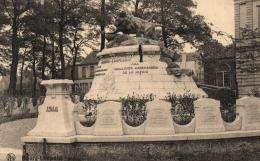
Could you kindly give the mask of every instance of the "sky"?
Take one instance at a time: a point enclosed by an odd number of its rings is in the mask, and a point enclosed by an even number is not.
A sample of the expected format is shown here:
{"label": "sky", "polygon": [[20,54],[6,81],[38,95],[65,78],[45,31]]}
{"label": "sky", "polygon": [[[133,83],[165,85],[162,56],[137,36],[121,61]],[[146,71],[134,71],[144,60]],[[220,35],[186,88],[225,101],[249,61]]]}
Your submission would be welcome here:
{"label": "sky", "polygon": [[[235,29],[234,22],[234,5],[233,0],[195,0],[193,1],[197,2],[197,7],[195,11],[197,15],[198,14],[199,14],[205,17],[206,22],[211,23],[213,24],[212,29],[216,31],[222,31],[230,35],[234,36],[234,27]],[[230,39],[226,37],[220,37],[214,36],[214,38],[224,45],[227,45],[231,43]],[[187,43],[184,47],[183,51],[189,53],[195,52],[197,50]]]}
{"label": "sky", "polygon": [[[228,33],[229,34],[234,35],[234,5],[233,0],[195,0],[197,3],[197,8],[196,12],[204,16],[207,22],[212,22],[216,28],[214,28]],[[226,43],[228,43],[224,41],[226,40],[222,40],[224,44]]]}

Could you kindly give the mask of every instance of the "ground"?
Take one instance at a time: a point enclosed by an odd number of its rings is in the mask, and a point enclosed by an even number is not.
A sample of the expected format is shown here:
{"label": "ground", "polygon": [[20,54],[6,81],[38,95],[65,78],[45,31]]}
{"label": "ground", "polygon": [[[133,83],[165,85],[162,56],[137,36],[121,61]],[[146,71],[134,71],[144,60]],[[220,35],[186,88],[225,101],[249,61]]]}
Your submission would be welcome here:
{"label": "ground", "polygon": [[35,126],[36,122],[37,119],[33,118],[34,119],[24,119],[10,122],[6,123],[0,124],[0,148],[9,148],[22,149],[22,144],[20,140],[21,137],[25,135]]}

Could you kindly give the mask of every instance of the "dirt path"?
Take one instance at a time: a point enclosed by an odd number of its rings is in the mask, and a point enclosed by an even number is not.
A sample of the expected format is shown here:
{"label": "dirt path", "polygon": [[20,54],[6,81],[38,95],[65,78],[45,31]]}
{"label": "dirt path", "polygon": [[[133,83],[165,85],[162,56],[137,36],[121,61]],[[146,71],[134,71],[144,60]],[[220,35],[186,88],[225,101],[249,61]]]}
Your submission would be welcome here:
{"label": "dirt path", "polygon": [[22,149],[22,143],[20,140],[21,137],[25,135],[35,126],[36,122],[37,119],[35,118],[31,119],[24,119],[10,122],[6,123],[0,124],[0,147],[5,148],[13,148]]}

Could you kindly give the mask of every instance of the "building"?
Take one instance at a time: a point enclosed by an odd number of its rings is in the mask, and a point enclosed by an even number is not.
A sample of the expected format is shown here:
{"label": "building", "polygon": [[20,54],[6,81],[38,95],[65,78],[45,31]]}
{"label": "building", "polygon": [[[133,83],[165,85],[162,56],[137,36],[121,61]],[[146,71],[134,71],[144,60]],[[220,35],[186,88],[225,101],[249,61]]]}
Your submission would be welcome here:
{"label": "building", "polygon": [[247,95],[253,91],[259,91],[260,83],[260,45],[260,33],[259,35],[260,27],[260,0],[234,0],[235,10],[235,27],[236,49],[236,76],[238,87],[238,93],[240,97]]}
{"label": "building", "polygon": [[[92,82],[94,78],[96,67],[98,63],[98,60],[96,56],[97,52],[95,51],[93,51],[84,59],[80,62],[76,64],[75,68],[74,77],[75,78],[74,83],[74,89],[75,93],[81,96],[84,96],[89,90],[92,84]],[[70,67],[67,71],[68,74],[65,75],[70,76],[71,69]]]}
{"label": "building", "polygon": [[206,59],[203,64],[204,68],[204,84],[209,85],[211,85],[222,88],[223,87],[228,88],[236,92],[236,69],[235,64],[234,51],[232,46],[227,46],[224,50],[214,54],[214,57]]}

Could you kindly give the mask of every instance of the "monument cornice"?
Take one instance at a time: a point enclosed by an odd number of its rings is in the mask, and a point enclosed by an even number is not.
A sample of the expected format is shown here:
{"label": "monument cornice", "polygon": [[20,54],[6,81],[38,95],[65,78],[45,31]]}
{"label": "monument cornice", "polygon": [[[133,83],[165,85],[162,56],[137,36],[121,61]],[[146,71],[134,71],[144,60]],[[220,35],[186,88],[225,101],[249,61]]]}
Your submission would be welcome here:
{"label": "monument cornice", "polygon": [[[111,48],[104,49],[103,51],[97,54],[97,57],[100,57],[110,55],[115,55],[124,53],[125,54],[129,53],[129,55],[133,55],[133,53],[134,53],[138,54],[139,46],[140,45],[134,45],[130,46],[123,46]],[[160,46],[156,45],[142,45],[142,50],[144,55],[149,55],[150,53],[148,52],[157,52],[161,51],[161,50]],[[154,55],[156,55],[155,53]],[[159,53],[158,55],[160,55]]]}

